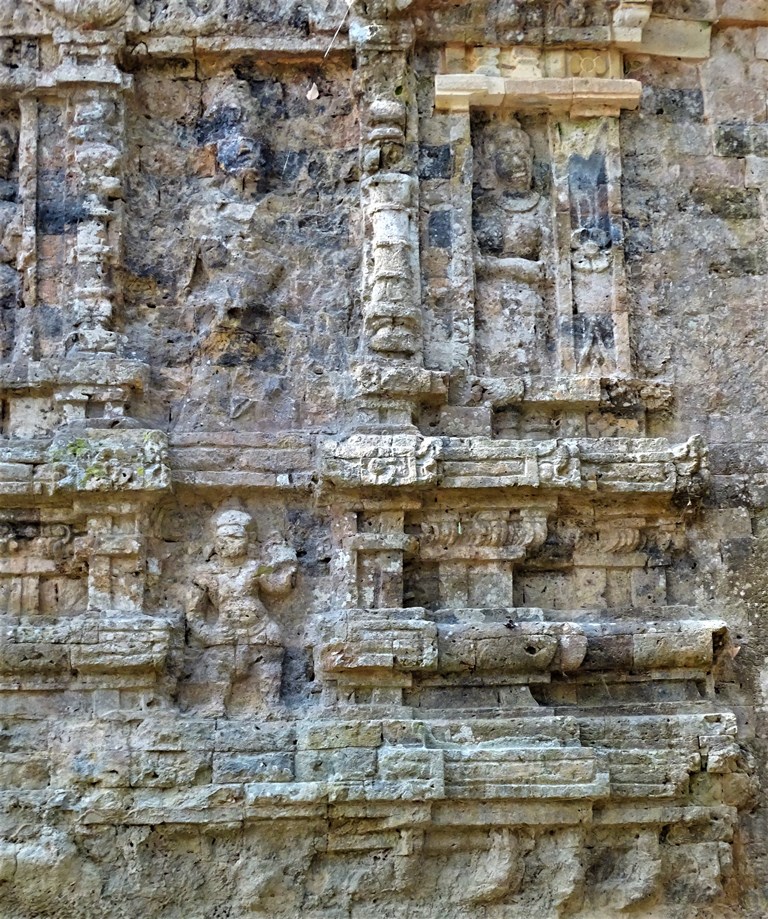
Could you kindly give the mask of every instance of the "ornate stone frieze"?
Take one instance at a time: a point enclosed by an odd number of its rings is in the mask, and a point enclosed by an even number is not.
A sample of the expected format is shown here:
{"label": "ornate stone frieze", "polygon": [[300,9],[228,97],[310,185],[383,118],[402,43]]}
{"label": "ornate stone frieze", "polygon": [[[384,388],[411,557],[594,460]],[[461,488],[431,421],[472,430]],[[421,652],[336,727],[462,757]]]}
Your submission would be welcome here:
{"label": "ornate stone frieze", "polygon": [[436,482],[438,472],[438,459],[443,451],[441,439],[406,434],[386,435],[373,435],[355,434],[340,443],[328,442],[323,447],[324,474],[330,483],[343,486],[361,487],[370,486],[410,486]]}

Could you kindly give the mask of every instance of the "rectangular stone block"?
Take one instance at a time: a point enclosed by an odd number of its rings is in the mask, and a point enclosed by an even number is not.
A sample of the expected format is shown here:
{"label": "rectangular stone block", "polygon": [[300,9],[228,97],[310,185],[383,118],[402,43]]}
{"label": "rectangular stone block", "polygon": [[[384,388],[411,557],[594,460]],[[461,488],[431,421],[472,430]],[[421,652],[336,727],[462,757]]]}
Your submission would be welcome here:
{"label": "rectangular stone block", "polygon": [[131,726],[130,742],[132,748],[149,751],[175,751],[179,752],[190,751],[204,751],[213,749],[216,726],[212,720],[200,720],[188,718],[182,719],[162,713],[145,718],[137,724]]}
{"label": "rectangular stone block", "polygon": [[24,753],[0,753],[0,788],[19,789],[42,789],[48,787],[50,782],[50,765],[48,755],[44,753],[36,754],[26,752]]}
{"label": "rectangular stone block", "polygon": [[142,751],[131,754],[130,773],[132,787],[172,788],[208,784],[211,780],[211,764],[212,754],[203,752]]}
{"label": "rectangular stone block", "polygon": [[298,750],[325,750],[349,748],[378,748],[382,742],[382,723],[378,721],[369,722],[361,721],[347,722],[328,722],[312,725],[300,732],[298,739]]}
{"label": "rectangular stone block", "polygon": [[396,782],[403,780],[432,781],[443,783],[443,751],[412,748],[385,747],[380,750],[378,760],[378,778],[383,781]]}
{"label": "rectangular stone block", "polygon": [[375,751],[358,748],[347,748],[330,750],[306,750],[297,752],[295,762],[296,780],[300,782],[316,782],[320,781],[334,783],[341,785],[373,779],[376,773],[377,756]]}
{"label": "rectangular stone block", "polygon": [[232,754],[216,753],[213,758],[213,782],[218,783],[282,783],[294,781],[293,753]]}
{"label": "rectangular stone block", "polygon": [[[209,722],[202,722],[201,726],[208,732],[213,732],[214,749],[219,752],[265,753],[287,751],[292,751],[296,744],[296,730],[293,725],[285,724],[262,723],[237,720],[218,720],[214,731]],[[211,743],[207,732],[202,739],[202,743]]]}

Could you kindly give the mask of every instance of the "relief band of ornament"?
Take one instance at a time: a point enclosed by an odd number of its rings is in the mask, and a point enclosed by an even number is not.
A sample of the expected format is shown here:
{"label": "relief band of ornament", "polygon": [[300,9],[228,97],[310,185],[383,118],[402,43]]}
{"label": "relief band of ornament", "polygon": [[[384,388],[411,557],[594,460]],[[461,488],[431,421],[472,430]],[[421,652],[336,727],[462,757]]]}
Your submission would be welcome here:
{"label": "relief band of ornament", "polygon": [[321,462],[323,481],[342,486],[413,486],[439,482],[444,487],[549,486],[593,490],[638,491],[670,493],[692,487],[707,476],[706,451],[700,439],[695,437],[685,444],[673,446],[663,439],[624,439],[512,441],[477,438],[433,438],[416,435],[382,435],[355,434],[343,441],[327,441],[322,445]]}
{"label": "relief band of ornament", "polygon": [[52,9],[69,20],[89,28],[101,28],[111,26],[124,16],[132,4],[132,0],[42,0],[43,5]]}

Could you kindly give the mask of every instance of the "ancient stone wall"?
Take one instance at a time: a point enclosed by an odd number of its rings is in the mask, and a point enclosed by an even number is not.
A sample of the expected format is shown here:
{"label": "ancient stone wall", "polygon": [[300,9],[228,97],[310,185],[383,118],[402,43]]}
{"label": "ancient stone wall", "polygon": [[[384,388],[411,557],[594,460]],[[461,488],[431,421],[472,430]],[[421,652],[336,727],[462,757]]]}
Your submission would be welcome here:
{"label": "ancient stone wall", "polygon": [[765,919],[768,859],[766,707],[768,703],[768,333],[765,320],[768,267],[768,6],[758,0],[0,0],[0,918],[5,919],[475,919]]}

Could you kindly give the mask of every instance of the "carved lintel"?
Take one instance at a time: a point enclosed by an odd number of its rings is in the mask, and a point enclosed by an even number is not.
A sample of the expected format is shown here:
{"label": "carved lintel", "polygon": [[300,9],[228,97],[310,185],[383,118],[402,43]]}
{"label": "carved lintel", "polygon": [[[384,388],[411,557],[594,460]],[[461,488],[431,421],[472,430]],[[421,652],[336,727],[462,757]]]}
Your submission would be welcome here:
{"label": "carved lintel", "polygon": [[440,439],[407,434],[387,435],[377,435],[354,434],[345,441],[324,443],[322,450],[322,467],[324,479],[335,485],[350,487],[383,486],[401,487],[434,483],[437,479],[439,458],[441,454],[442,443]]}
{"label": "carved lintel", "polygon": [[587,117],[609,115],[618,116],[623,109],[636,109],[639,104],[642,88],[641,82],[631,79],[561,78],[519,79],[486,76],[481,74],[441,74],[436,76],[435,108],[452,111],[467,111],[472,107],[495,108],[504,107],[517,112],[542,112],[567,113],[574,117]]}

